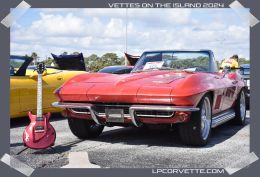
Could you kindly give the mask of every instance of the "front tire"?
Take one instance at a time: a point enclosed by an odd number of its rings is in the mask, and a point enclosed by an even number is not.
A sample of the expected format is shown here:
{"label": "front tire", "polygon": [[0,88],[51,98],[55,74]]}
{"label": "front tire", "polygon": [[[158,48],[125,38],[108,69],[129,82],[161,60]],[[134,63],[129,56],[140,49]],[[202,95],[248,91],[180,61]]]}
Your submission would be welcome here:
{"label": "front tire", "polygon": [[198,146],[202,146],[206,145],[210,136],[211,130],[212,116],[211,99],[209,94],[206,94],[201,100],[198,106],[200,110],[196,112],[193,112],[190,118],[190,121],[179,125],[179,132],[182,142],[188,145]]}
{"label": "front tire", "polygon": [[101,134],[104,128],[104,126],[103,125],[99,125],[94,122],[82,119],[70,118],[68,118],[68,121],[69,127],[71,131],[74,135],[80,139],[96,138],[97,137]]}

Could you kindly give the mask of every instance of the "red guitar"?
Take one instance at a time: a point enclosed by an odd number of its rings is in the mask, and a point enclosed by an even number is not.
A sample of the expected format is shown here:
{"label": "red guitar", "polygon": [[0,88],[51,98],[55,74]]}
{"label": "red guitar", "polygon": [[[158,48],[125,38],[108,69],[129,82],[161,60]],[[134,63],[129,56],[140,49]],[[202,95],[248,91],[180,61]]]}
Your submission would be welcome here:
{"label": "red guitar", "polygon": [[27,112],[30,119],[30,123],[28,127],[27,126],[23,134],[23,139],[25,146],[26,146],[32,149],[42,149],[47,148],[54,145],[55,140],[56,138],[56,134],[55,130],[51,124],[49,123],[50,113],[48,113],[44,115],[42,113],[42,74],[45,70],[45,66],[44,63],[38,63],[37,67],[38,77],[37,98],[37,115],[33,115],[31,112]]}

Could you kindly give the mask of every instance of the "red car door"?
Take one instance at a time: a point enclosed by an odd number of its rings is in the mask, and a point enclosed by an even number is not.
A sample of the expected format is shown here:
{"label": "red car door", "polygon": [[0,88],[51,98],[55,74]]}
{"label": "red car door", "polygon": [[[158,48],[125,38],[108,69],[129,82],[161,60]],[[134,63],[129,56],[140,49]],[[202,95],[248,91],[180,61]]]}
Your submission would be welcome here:
{"label": "red car door", "polygon": [[223,101],[222,106],[222,110],[226,110],[232,107],[233,104],[236,98],[237,86],[238,81],[237,80],[237,76],[235,72],[230,72],[232,73],[226,74],[223,78],[223,85],[225,86],[224,93]]}
{"label": "red car door", "polygon": [[217,85],[219,86],[218,89],[215,90],[214,93],[213,107],[212,112],[214,114],[216,114],[222,111],[223,111],[223,109],[222,105],[226,103],[223,102],[225,102],[225,98],[226,86],[222,83],[226,83],[225,82],[226,79],[222,76],[225,76],[221,73],[218,72],[214,74],[215,76],[213,77],[214,81],[213,82]]}

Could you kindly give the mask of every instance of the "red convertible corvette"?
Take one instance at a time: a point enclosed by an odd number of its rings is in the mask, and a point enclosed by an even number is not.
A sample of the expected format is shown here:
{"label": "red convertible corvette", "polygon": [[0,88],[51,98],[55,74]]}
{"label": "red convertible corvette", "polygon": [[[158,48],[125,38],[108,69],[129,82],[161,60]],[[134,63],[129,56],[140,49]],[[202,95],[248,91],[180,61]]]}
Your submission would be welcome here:
{"label": "red convertible corvette", "polygon": [[68,119],[69,126],[73,134],[82,139],[85,139],[98,136],[102,133],[104,126],[124,126],[133,125],[137,127],[142,127],[149,124],[166,124],[170,125],[174,124],[178,124],[181,139],[185,144],[202,146],[207,144],[210,135],[211,129],[231,119],[236,123],[242,125],[245,123],[245,115],[246,111],[245,100],[245,84],[238,72],[232,72],[226,68],[221,74],[218,70],[213,54],[210,50],[189,51],[183,50],[173,51],[150,51],[144,52],[136,64],[131,73],[119,75],[104,73],[89,73],[76,76],[57,89],[55,93],[60,100],[52,105],[56,107],[66,108],[63,113]]}

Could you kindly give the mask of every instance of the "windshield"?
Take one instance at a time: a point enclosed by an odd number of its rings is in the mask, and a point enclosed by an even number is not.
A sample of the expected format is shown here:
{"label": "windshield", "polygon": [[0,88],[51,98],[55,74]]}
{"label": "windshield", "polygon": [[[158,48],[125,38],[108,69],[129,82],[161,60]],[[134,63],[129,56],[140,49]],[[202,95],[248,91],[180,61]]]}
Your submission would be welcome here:
{"label": "windshield", "polygon": [[167,52],[169,51],[162,52],[158,51],[160,52],[145,52],[138,61],[133,70],[133,72],[143,71],[148,70],[183,70],[195,72],[205,72],[209,71],[209,65],[210,57],[208,52],[184,52],[180,51],[176,52],[177,51]]}
{"label": "windshield", "polygon": [[23,64],[25,61],[25,59],[21,58],[11,58],[10,61],[10,76],[12,76],[16,74],[16,73]]}

